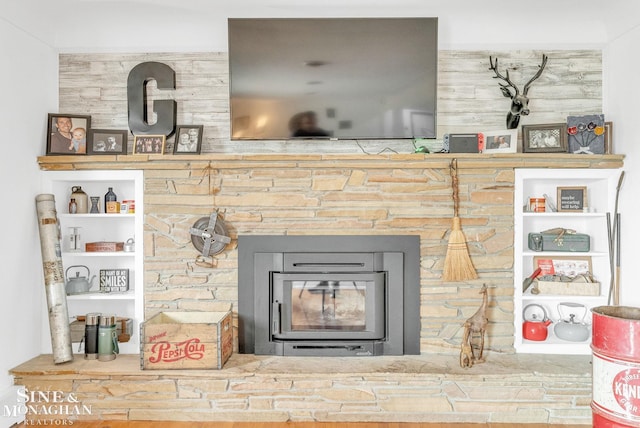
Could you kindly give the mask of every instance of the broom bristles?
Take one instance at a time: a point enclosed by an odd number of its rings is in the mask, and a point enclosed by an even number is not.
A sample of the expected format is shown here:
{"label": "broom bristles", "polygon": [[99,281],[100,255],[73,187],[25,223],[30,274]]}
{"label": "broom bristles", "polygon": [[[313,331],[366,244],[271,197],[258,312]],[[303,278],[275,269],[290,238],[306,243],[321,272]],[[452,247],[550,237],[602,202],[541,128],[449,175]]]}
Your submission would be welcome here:
{"label": "broom bristles", "polygon": [[472,263],[469,255],[465,236],[461,229],[459,217],[453,217],[453,223],[452,230],[450,235],[443,273],[443,279],[446,281],[458,281],[474,279],[478,278],[477,273]]}

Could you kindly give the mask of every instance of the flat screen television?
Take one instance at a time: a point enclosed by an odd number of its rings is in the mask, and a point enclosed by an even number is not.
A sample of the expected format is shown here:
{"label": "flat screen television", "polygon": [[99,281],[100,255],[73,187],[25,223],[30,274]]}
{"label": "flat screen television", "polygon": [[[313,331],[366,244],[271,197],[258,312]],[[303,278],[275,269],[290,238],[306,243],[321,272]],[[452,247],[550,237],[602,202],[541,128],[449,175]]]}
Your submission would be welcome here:
{"label": "flat screen television", "polygon": [[434,17],[415,18],[229,18],[228,23],[228,47],[230,80],[231,140],[285,140],[302,138],[321,139],[389,139],[436,138],[436,126],[438,39],[438,20]]}

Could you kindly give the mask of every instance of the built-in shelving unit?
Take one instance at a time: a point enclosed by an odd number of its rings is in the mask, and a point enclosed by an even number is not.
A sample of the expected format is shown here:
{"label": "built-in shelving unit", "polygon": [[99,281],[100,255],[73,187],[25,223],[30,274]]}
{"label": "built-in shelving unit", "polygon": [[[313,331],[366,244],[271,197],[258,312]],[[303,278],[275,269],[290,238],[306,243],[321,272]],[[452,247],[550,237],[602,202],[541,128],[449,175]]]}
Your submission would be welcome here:
{"label": "built-in shelving unit", "polygon": [[[518,353],[575,354],[591,354],[590,339],[582,341],[562,340],[555,332],[556,325],[569,319],[570,312],[575,312],[576,323],[582,319],[590,331],[591,308],[608,304],[612,273],[609,254],[609,223],[613,222],[616,190],[621,171],[617,169],[515,169],[514,215],[514,306],[515,348]],[[585,259],[591,263],[591,273],[600,284],[598,295],[566,294],[532,294],[533,285],[523,292],[523,281],[535,271],[535,260],[539,257],[546,259]],[[529,248],[527,235],[555,228],[571,229],[590,236],[590,250],[586,252],[544,251],[534,251]],[[529,198],[547,196],[557,206],[557,187],[586,187],[587,194],[586,205],[581,212],[549,212],[549,203],[545,212],[529,212]],[[543,308],[552,322],[549,326],[547,340],[528,340],[523,337],[524,308]],[[562,303],[581,305],[585,308],[569,309]]]}
{"label": "built-in shelving unit", "polygon": [[[92,286],[89,292],[80,294],[67,295],[67,301],[71,323],[77,317],[92,312],[109,314],[132,319],[131,337],[128,341],[119,343],[120,353],[139,353],[139,325],[144,317],[143,296],[143,172],[136,170],[92,170],[90,171],[43,171],[43,193],[50,193],[54,195],[61,236],[62,263],[66,282],[69,277],[73,278],[77,274],[91,282]],[[70,214],[68,208],[73,186],[80,186],[87,195],[100,197],[100,213]],[[120,291],[100,292],[100,269],[108,269],[129,270],[128,291]],[[135,213],[104,213],[104,195],[111,186],[119,201],[128,200],[135,200]],[[125,243],[132,237],[134,246],[133,251],[93,252],[84,251],[86,242],[120,242]],[[79,228],[80,244],[74,249],[70,249],[70,236],[74,227]],[[78,342],[73,345],[74,354],[83,352],[82,343]],[[47,341],[43,341],[43,346],[47,346]]]}

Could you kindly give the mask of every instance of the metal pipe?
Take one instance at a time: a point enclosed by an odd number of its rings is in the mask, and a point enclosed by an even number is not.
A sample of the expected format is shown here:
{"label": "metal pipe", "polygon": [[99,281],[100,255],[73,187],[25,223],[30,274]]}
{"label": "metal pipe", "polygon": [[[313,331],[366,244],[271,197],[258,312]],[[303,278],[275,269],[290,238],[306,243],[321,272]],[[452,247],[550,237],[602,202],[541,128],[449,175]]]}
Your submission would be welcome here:
{"label": "metal pipe", "polygon": [[60,237],[60,230],[55,207],[55,197],[51,194],[41,194],[36,196],[36,205],[40,238],[45,288],[48,309],[53,358],[55,364],[65,363],[73,360],[73,356],[71,336],[61,254]]}

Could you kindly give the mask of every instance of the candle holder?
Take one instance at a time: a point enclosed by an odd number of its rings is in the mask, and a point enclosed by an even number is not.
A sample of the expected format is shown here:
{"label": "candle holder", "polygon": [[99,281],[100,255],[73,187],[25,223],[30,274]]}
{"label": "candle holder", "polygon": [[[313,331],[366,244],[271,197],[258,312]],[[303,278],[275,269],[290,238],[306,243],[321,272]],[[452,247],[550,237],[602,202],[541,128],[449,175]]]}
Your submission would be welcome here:
{"label": "candle holder", "polygon": [[90,198],[91,204],[90,213],[100,213],[99,206],[100,197],[98,196],[91,196]]}

